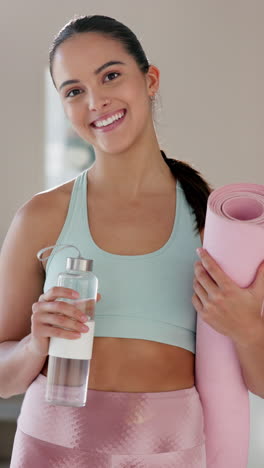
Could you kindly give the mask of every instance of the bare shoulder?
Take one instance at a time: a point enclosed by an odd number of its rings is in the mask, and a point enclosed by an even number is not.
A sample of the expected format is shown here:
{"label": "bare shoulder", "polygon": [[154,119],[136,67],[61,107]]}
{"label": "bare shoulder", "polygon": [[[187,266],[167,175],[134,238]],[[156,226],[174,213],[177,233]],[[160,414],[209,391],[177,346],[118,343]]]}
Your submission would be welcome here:
{"label": "bare shoulder", "polygon": [[39,250],[50,245],[55,244],[62,228],[66,218],[74,180],[68,182],[53,189],[36,194],[28,201],[18,209],[9,228],[1,249],[1,259],[0,266],[12,256],[14,260],[18,257],[26,257],[28,262],[32,261],[36,270],[40,267],[36,255]]}
{"label": "bare shoulder", "polygon": [[54,188],[36,194],[18,210],[13,221],[18,226],[22,229],[26,229],[39,235],[44,243],[52,240],[54,236],[58,235],[66,218],[72,190],[74,182],[74,179],[68,182]]}
{"label": "bare shoulder", "polygon": [[61,209],[65,210],[68,206],[74,182],[74,180],[70,181],[56,187],[36,194],[19,209],[17,214],[24,217],[33,216],[33,218],[40,218],[43,216],[51,216],[58,213]]}

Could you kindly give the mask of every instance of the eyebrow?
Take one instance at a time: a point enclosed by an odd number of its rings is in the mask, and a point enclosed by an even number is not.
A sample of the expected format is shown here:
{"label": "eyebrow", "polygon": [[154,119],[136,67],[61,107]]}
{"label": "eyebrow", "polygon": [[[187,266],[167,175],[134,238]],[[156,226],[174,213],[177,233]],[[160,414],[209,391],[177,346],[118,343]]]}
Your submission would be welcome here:
{"label": "eyebrow", "polygon": [[[97,75],[106,68],[113,65],[125,65],[125,63],[121,61],[109,61],[107,62],[94,71],[94,74]],[[65,86],[71,84],[80,83],[80,80],[74,79],[65,81],[60,85],[59,90],[60,90]]]}

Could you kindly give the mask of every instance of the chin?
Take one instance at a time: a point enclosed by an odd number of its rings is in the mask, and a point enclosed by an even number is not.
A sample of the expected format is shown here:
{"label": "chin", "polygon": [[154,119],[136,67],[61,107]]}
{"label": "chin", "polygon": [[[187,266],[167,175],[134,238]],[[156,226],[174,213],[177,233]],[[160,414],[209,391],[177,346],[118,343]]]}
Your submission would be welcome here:
{"label": "chin", "polygon": [[103,146],[103,147],[95,145],[95,151],[111,155],[115,155],[122,154],[129,151],[133,146],[134,144],[134,142],[128,142],[125,144],[120,144],[120,140],[119,142],[116,142],[116,144],[112,142],[111,144]]}

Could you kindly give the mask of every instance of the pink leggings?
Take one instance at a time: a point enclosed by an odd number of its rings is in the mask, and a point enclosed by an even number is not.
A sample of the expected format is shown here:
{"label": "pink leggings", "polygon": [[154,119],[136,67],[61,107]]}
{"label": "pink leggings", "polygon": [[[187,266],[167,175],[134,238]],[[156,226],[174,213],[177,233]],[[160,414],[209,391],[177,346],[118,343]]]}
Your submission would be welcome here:
{"label": "pink leggings", "polygon": [[17,423],[10,468],[162,468],[206,468],[203,413],[199,396],[195,387],[174,391],[146,393],[118,392],[108,392],[89,389],[86,407],[78,408],[48,405],[44,400],[46,377],[40,373],[26,392]]}

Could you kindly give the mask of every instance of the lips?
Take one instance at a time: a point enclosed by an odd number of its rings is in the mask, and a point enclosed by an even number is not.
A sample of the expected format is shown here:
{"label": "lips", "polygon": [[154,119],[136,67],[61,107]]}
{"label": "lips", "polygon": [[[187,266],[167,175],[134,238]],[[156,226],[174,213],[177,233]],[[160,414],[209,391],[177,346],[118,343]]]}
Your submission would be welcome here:
{"label": "lips", "polygon": [[94,131],[101,133],[104,133],[113,131],[121,126],[122,126],[123,123],[126,117],[126,111],[123,116],[112,123],[107,125],[108,126],[96,127],[94,125]]}
{"label": "lips", "polygon": [[94,120],[90,125],[95,128],[103,128],[101,127],[97,127],[95,126],[95,122],[106,120],[110,117],[111,117],[121,112],[124,113],[122,112],[126,113],[126,109],[121,109],[119,110],[118,110],[114,112],[106,114],[99,118]]}

